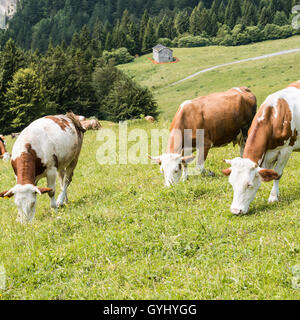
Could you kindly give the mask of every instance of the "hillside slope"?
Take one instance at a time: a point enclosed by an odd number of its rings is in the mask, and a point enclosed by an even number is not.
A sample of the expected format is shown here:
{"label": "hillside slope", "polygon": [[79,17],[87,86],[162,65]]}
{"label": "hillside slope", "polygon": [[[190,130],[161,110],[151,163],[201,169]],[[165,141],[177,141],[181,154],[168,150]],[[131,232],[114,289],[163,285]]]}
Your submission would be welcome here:
{"label": "hillside slope", "polygon": [[119,68],[136,79],[140,84],[148,86],[154,93],[159,105],[163,117],[169,119],[173,116],[182,101],[213,92],[225,90],[232,87],[245,85],[251,88],[257,96],[260,103],[269,94],[283,87],[292,81],[300,79],[300,58],[300,53],[290,54],[257,61],[252,61],[215,70],[171,87],[169,86],[174,82],[184,78],[200,70],[216,65],[271,53],[283,50],[300,48],[300,36],[295,36],[288,39],[271,41],[236,47],[211,47],[184,49],[174,48],[174,56],[180,59],[180,63],[160,65],[152,64],[148,59],[151,55],[143,56],[135,60],[135,62],[125,65],[119,66]]}

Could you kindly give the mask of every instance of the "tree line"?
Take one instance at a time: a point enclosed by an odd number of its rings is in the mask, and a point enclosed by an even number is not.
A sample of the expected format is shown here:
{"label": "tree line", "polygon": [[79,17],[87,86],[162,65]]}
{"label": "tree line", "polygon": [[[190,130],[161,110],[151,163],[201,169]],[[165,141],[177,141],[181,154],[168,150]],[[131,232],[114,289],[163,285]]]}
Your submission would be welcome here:
{"label": "tree line", "polygon": [[[146,53],[158,42],[176,47],[189,46],[198,46],[210,44],[237,45],[269,39],[283,38],[296,33],[291,27],[292,7],[297,4],[297,0],[200,0],[133,0],[66,0],[21,0],[17,13],[11,21],[8,30],[1,33],[0,42],[3,46],[9,38],[13,38],[19,47],[28,50],[37,50],[45,53],[50,43],[54,45],[81,46],[80,39],[83,33],[89,40],[88,49],[93,56],[100,57],[104,51],[110,52],[114,49],[125,47],[131,55]],[[239,32],[242,36],[236,36]]]}
{"label": "tree line", "polygon": [[11,38],[5,44],[0,54],[0,130],[2,134],[7,134],[20,131],[34,120],[46,115],[55,114],[63,114],[70,111],[88,117],[94,116],[98,118],[113,121],[123,121],[128,119],[139,118],[144,115],[158,116],[157,105],[150,91],[140,86],[132,79],[115,67],[114,59],[105,60],[91,57],[89,52],[75,47],[54,46],[50,45],[44,55],[37,52],[25,51],[18,47]]}

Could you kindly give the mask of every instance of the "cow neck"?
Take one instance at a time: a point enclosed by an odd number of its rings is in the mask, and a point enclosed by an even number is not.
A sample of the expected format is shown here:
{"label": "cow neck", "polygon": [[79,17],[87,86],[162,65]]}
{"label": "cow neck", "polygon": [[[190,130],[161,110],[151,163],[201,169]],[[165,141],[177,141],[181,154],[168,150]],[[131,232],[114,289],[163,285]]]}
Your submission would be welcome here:
{"label": "cow neck", "polygon": [[27,184],[31,184],[35,185],[37,176],[43,173],[45,169],[45,167],[37,156],[35,150],[32,149],[30,144],[26,144],[26,146],[27,152],[23,152],[19,157],[14,160],[12,160],[12,165],[14,170],[17,177],[17,184],[23,185]]}
{"label": "cow neck", "polygon": [[268,145],[268,141],[270,134],[270,127],[268,128],[264,123],[264,121],[260,121],[256,120],[255,119],[254,126],[252,125],[245,147],[243,158],[245,158],[249,159],[257,164],[261,165],[263,161]]}
{"label": "cow neck", "polygon": [[167,152],[168,153],[175,153],[181,154],[182,150],[182,144],[181,139],[182,141],[182,137],[181,133],[179,138],[179,131],[175,130],[172,130],[170,136],[168,143]]}

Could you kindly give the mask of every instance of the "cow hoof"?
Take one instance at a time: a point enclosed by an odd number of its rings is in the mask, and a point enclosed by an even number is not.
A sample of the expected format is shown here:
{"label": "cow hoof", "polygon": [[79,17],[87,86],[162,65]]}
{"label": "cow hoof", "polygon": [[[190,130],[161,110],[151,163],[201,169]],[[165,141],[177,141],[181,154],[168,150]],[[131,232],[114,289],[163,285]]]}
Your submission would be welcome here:
{"label": "cow hoof", "polygon": [[211,177],[215,177],[215,173],[209,170],[206,170],[202,172],[202,175]]}
{"label": "cow hoof", "polygon": [[268,200],[269,203],[274,203],[279,201],[277,196],[270,196]]}
{"label": "cow hoof", "polygon": [[64,206],[64,202],[58,201],[57,202],[57,208],[59,208],[63,206]]}

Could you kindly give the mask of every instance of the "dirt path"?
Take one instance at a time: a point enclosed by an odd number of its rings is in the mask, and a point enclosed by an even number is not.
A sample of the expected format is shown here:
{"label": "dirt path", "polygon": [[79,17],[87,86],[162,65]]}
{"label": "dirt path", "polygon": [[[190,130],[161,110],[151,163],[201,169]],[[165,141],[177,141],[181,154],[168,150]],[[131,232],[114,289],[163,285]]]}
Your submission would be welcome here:
{"label": "dirt path", "polygon": [[203,73],[204,73],[217,69],[224,67],[246,62],[264,59],[273,57],[287,54],[291,53],[300,52],[300,48],[296,49],[293,49],[280,51],[275,53],[268,54],[260,56],[249,58],[236,61],[218,65],[204,69],[185,78],[175,82],[169,86],[173,86],[183,82],[191,79]]}

